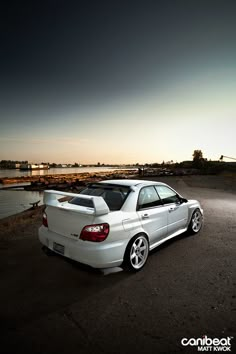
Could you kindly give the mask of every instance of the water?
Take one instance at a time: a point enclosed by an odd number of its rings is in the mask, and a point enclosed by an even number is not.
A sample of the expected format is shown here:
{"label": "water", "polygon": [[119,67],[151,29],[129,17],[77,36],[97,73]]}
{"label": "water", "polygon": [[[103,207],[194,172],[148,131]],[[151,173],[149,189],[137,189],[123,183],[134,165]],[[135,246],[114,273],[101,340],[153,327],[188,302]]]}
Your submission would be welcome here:
{"label": "water", "polygon": [[12,178],[26,176],[41,176],[57,174],[72,174],[90,172],[98,172],[113,171],[118,169],[119,168],[101,167],[79,167],[77,168],[52,168],[48,170],[42,170],[30,171],[32,170],[23,171],[15,169],[0,169],[0,178],[9,177],[7,178]]}
{"label": "water", "polygon": [[0,193],[0,219],[23,211],[30,208],[31,207],[30,203],[40,200],[40,201],[39,205],[43,203],[43,192],[31,191],[26,191],[22,189],[18,189],[14,190],[1,190]]}
{"label": "water", "polygon": [[[31,207],[30,203],[40,200],[39,205],[43,204],[43,192],[31,191],[26,191],[20,188],[20,184],[16,184],[17,188],[13,190],[0,190],[0,219],[23,211]],[[0,170],[0,178],[6,177],[10,177],[31,176],[39,175],[41,176],[49,174],[66,174],[73,173],[96,172],[100,172],[117,170],[117,169],[106,167],[87,167],[85,168],[82,167],[78,168],[53,168],[49,170],[28,171],[12,170]],[[0,184],[0,188],[5,186]]]}

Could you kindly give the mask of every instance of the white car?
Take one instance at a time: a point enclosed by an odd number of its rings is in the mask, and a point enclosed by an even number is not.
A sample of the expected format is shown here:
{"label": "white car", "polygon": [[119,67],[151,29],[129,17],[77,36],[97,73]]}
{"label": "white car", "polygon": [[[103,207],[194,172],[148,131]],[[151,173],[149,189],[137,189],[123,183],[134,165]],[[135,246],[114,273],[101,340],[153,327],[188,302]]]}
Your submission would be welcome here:
{"label": "white car", "polygon": [[[97,268],[107,268],[121,266],[133,271],[138,271],[145,265],[150,251],[164,242],[186,231],[193,233],[198,233],[202,227],[203,217],[203,211],[198,201],[185,199],[169,186],[163,183],[141,180],[128,180],[109,180],[90,184],[78,194],[55,191],[44,191],[44,201],[46,208],[43,217],[43,224],[39,229],[39,239],[46,250],[55,252],[79,262]],[[67,197],[67,201],[59,201],[63,197]]]}

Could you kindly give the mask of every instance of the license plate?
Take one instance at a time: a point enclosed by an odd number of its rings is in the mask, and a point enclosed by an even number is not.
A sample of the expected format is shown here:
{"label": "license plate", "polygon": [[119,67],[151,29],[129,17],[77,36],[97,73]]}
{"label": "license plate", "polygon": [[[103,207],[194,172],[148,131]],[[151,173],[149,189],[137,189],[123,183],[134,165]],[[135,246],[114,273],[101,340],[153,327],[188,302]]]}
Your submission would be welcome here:
{"label": "license plate", "polygon": [[58,253],[62,255],[64,255],[64,246],[54,242],[53,245],[53,250]]}

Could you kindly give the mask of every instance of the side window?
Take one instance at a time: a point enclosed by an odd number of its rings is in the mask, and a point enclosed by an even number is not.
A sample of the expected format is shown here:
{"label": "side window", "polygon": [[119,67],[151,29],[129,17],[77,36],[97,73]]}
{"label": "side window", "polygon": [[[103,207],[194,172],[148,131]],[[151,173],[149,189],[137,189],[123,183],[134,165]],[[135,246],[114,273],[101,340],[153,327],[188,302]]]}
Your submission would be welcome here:
{"label": "side window", "polygon": [[150,208],[161,205],[162,203],[154,187],[152,186],[148,186],[150,187],[144,187],[140,192],[138,200],[138,210],[148,208]]}
{"label": "side window", "polygon": [[164,205],[165,204],[175,203],[179,202],[179,198],[178,196],[173,190],[166,186],[155,186],[156,189]]}

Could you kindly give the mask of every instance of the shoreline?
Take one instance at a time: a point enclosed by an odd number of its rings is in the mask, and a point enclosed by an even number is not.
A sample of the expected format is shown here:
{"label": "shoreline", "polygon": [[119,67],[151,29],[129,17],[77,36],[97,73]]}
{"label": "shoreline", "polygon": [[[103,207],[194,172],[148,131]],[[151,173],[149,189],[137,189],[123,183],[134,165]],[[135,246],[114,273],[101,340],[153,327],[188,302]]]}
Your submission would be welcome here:
{"label": "shoreline", "polygon": [[35,227],[36,229],[42,224],[42,214],[45,206],[44,204],[34,208],[30,208],[18,213],[8,216],[4,218],[0,219],[0,241],[3,241],[19,239],[22,237],[25,237],[29,227],[30,228],[29,233],[29,237],[32,233],[31,227]]}
{"label": "shoreline", "polygon": [[[40,170],[34,171],[32,172],[37,172],[37,174],[35,173],[28,175],[16,175],[18,174],[11,176],[8,175],[4,176],[0,176],[0,183],[4,184],[13,183],[10,181],[15,180],[17,184],[18,183],[29,181],[33,181],[39,179],[39,178],[43,179],[43,178],[47,179],[54,178],[59,178],[62,176],[66,178],[66,177],[77,176],[84,176],[96,174],[96,175],[105,174],[122,173],[135,172],[139,169],[135,168],[115,168],[96,170],[97,169],[91,170],[83,171],[72,169],[69,172],[70,168],[62,169],[64,168],[58,169],[60,168],[56,169],[54,170],[60,170],[60,172],[56,172],[51,170],[47,170],[51,172],[46,174],[42,174],[41,175]],[[0,171],[1,173],[1,168]]]}
{"label": "shoreline", "polygon": [[119,179],[128,177],[132,178],[137,175],[137,170],[129,170],[125,169],[123,170],[119,170],[99,172],[86,172],[66,174],[55,174],[43,176],[38,175],[36,176],[7,177],[1,178],[0,182],[4,187],[0,188],[0,189],[10,189],[12,184],[19,184],[30,183],[32,184],[23,186],[25,190],[35,191],[39,191],[50,188],[60,188],[64,190],[69,188],[73,190],[73,187],[80,187],[90,182],[98,181],[104,179]]}

